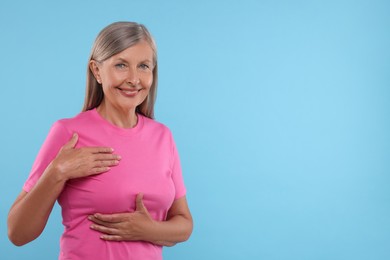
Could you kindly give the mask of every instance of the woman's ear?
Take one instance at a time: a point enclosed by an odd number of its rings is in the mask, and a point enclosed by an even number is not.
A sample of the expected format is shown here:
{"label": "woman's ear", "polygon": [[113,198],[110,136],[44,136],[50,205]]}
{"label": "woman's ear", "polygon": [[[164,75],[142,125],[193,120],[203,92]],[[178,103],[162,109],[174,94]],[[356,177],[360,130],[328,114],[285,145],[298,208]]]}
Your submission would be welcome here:
{"label": "woman's ear", "polygon": [[95,78],[100,85],[102,82],[100,76],[99,68],[98,64],[95,60],[91,60],[89,63],[90,70],[91,70]]}

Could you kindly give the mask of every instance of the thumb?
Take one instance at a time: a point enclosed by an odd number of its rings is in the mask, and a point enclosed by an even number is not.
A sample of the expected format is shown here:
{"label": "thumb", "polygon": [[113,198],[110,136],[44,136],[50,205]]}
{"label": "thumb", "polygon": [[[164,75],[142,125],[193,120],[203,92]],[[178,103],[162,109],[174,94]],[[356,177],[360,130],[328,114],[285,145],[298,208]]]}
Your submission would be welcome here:
{"label": "thumb", "polygon": [[143,203],[143,193],[138,193],[136,197],[136,211],[146,211],[146,209]]}
{"label": "thumb", "polygon": [[78,139],[78,134],[76,133],[74,133],[72,137],[63,147],[63,149],[70,149],[74,148],[77,143]]}

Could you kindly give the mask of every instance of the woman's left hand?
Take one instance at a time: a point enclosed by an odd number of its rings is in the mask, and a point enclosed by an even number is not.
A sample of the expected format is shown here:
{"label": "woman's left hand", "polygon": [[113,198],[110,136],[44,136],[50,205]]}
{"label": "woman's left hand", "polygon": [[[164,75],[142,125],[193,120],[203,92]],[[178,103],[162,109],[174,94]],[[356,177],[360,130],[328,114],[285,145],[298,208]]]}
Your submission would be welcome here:
{"label": "woman's left hand", "polygon": [[150,215],[143,203],[143,194],[139,193],[136,198],[136,208],[135,212],[128,213],[106,214],[101,214],[97,213],[88,217],[89,220],[93,222],[91,229],[95,230],[102,233],[101,239],[105,240],[114,241],[126,241],[145,240],[145,234],[148,234],[153,228],[155,222]]}

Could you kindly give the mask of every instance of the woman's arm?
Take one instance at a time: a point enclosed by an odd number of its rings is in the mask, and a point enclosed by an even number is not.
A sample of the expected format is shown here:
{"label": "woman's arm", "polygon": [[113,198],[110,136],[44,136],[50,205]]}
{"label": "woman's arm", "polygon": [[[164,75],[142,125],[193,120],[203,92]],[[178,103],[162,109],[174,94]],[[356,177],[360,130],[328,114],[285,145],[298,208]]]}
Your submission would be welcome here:
{"label": "woman's arm", "polygon": [[[151,242],[159,245],[166,246],[172,246],[179,242],[183,242],[189,239],[193,229],[193,222],[187,202],[186,197],[184,197],[179,199],[175,200],[168,213],[167,221],[161,222],[157,222],[160,230],[156,229],[158,234],[155,235],[155,239],[159,237],[161,238]],[[157,235],[160,234],[160,236]]]}
{"label": "woman's arm", "polygon": [[94,174],[98,174],[107,171],[110,167],[118,164],[119,156],[112,154],[112,148],[103,147],[75,148],[78,138],[79,137],[75,134],[68,143],[63,146],[56,157],[45,170],[36,185],[28,192],[22,191],[11,208],[8,217],[8,235],[11,242],[18,246],[23,245],[37,238],[43,230],[46,224],[55,202],[60,194],[67,180],[74,178],[83,177]]}
{"label": "woman's arm", "polygon": [[54,177],[54,172],[51,170],[47,170],[43,175],[34,188],[29,192],[22,191],[17,198],[10,210],[8,217],[8,235],[11,242],[18,246],[21,246],[33,240],[39,236],[43,230],[46,224],[55,202],[61,191],[64,185],[64,181],[58,180]]}
{"label": "woman's arm", "polygon": [[102,233],[101,239],[112,241],[146,241],[163,246],[172,246],[180,242],[186,241],[191,235],[193,227],[193,220],[185,197],[175,200],[170,209],[166,221],[157,221],[153,220],[142,202],[142,194],[138,194],[136,200],[136,211],[132,213],[104,214],[95,214],[89,218],[93,223],[91,228]]}

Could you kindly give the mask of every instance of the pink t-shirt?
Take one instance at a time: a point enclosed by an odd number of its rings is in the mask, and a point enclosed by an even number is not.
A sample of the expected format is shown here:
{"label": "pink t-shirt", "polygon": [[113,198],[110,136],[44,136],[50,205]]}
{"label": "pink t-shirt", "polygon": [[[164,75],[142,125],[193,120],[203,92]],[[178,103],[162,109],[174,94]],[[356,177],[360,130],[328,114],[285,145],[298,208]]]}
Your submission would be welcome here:
{"label": "pink t-shirt", "polygon": [[96,213],[108,214],[112,213],[131,212],[135,211],[135,196],[142,191],[144,195],[144,204],[154,219],[161,221],[166,219],[167,213],[174,200],[184,196],[186,192],[182,176],[178,153],[170,130],[165,126],[151,119],[138,114],[138,124],[132,129],[123,129],[111,124],[99,115],[97,111],[93,110],[81,113],[74,118],[58,120],[52,127],[33,165],[30,175],[23,188],[27,193],[32,189],[49,163],[53,160],[62,146],[69,141],[73,133],[78,133],[79,139],[76,147],[93,146],[105,146],[114,148],[115,153],[119,154],[122,158],[118,166],[113,167],[108,172],[84,178],[69,180],[60,195],[58,201],[62,209],[63,224],[65,228],[60,242],[61,248],[59,259],[86,260],[93,260],[102,259],[106,260],[139,259],[162,259],[162,247],[146,242],[111,242],[100,239],[100,233],[90,229],[91,222],[87,219],[88,215]]}

